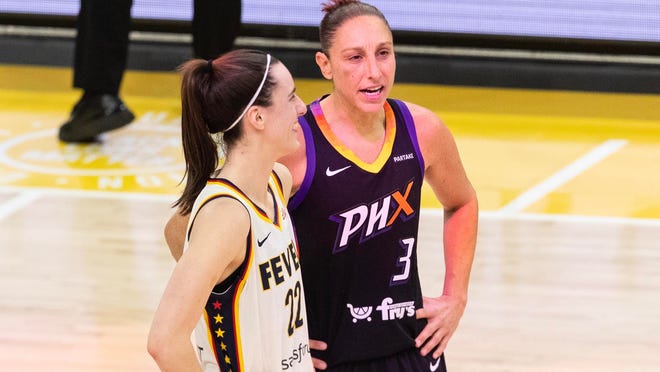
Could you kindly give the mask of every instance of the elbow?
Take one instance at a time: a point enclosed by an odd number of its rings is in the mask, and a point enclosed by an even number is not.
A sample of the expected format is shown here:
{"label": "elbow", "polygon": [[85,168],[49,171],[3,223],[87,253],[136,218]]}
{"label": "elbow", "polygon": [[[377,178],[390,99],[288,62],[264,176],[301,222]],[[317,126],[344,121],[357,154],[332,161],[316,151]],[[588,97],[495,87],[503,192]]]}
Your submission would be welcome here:
{"label": "elbow", "polygon": [[478,211],[479,208],[478,203],[478,199],[476,191],[473,187],[470,187],[470,191],[467,196],[465,201],[464,204],[466,206],[470,209],[476,211]]}
{"label": "elbow", "polygon": [[444,207],[445,217],[448,218],[452,216],[457,213],[470,216],[474,218],[478,218],[479,206],[477,196],[475,192],[471,192],[461,203],[457,203],[456,205],[448,205]]}
{"label": "elbow", "polygon": [[147,342],[147,351],[151,357],[155,360],[158,365],[162,365],[165,357],[170,354],[168,351],[169,347],[167,337],[165,337],[152,330],[149,335]]}
{"label": "elbow", "polygon": [[190,363],[195,358],[190,337],[190,333],[178,332],[168,327],[152,327],[147,340],[147,351],[159,367],[161,371],[166,371],[193,370]]}
{"label": "elbow", "polygon": [[154,360],[158,361],[160,357],[162,354],[162,348],[161,344],[150,335],[148,339],[147,346],[147,350],[149,354]]}

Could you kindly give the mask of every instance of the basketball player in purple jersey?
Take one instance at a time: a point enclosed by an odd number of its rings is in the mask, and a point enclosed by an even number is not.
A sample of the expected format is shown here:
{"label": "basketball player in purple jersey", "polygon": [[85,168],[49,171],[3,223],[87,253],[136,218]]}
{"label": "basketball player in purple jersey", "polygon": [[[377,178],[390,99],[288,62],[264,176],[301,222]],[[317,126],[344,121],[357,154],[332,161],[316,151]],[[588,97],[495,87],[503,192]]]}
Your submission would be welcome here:
{"label": "basketball player in purple jersey", "polygon": [[[475,248],[478,213],[476,194],[465,173],[454,141],[448,129],[434,113],[420,106],[388,98],[394,80],[395,58],[391,31],[382,13],[373,6],[358,1],[336,0],[323,5],[325,14],[320,26],[321,51],[316,53],[316,60],[324,77],[333,81],[333,92],[311,103],[305,116],[300,120],[304,136],[303,147],[282,162],[292,170],[298,190],[289,203],[301,249],[301,260],[309,317],[310,338],[326,342],[327,349],[312,354],[325,362],[329,371],[445,371],[443,352],[466,307],[469,276]],[[424,298],[421,293],[416,254],[421,188],[425,179],[445,209],[444,240],[446,271],[443,294],[437,298]]]}

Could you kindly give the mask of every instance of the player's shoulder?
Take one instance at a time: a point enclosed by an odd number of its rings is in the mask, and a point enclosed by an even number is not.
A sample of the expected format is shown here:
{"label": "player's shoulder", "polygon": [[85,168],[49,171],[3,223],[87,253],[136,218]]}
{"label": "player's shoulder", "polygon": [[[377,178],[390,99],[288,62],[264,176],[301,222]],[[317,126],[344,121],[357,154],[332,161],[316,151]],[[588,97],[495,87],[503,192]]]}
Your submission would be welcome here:
{"label": "player's shoulder", "polygon": [[445,124],[437,113],[425,107],[415,103],[404,101],[402,101],[408,109],[413,119],[419,140],[423,140],[429,136],[433,137],[440,135],[445,135],[447,129]]}
{"label": "player's shoulder", "polygon": [[288,168],[283,164],[276,162],[273,167],[273,171],[281,183],[282,191],[284,195],[286,200],[288,200],[288,198],[291,193],[292,184],[293,182],[292,175]]}
{"label": "player's shoulder", "polygon": [[249,204],[242,195],[238,193],[234,194],[228,193],[218,193],[216,194],[209,194],[208,199],[201,204],[197,213],[196,219],[205,218],[209,218],[214,219],[219,217],[222,218],[231,218],[238,215],[248,215],[244,213],[246,210],[246,204]]}
{"label": "player's shoulder", "polygon": [[243,233],[247,234],[251,221],[249,209],[249,204],[238,195],[222,194],[215,194],[203,202],[192,216],[189,228],[191,232],[194,227],[198,234],[206,235],[209,239],[219,239],[228,234]]}
{"label": "player's shoulder", "polygon": [[412,102],[406,101],[400,101],[403,102],[410,112],[413,118],[416,123],[427,124],[442,124],[442,121],[438,114],[431,110],[421,105]]}

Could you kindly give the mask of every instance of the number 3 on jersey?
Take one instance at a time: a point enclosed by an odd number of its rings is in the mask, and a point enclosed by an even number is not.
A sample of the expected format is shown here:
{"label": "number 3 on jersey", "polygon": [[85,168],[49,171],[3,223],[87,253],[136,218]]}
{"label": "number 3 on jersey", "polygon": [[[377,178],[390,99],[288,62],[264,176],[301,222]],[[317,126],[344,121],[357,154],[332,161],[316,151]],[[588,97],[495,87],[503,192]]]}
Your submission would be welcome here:
{"label": "number 3 on jersey", "polygon": [[392,276],[390,284],[394,285],[403,283],[407,282],[409,276],[410,268],[410,260],[413,250],[415,238],[408,238],[400,240],[400,244],[405,251],[405,255],[399,258],[396,266],[403,267],[402,272],[399,274]]}
{"label": "number 3 on jersey", "polygon": [[297,281],[294,288],[288,290],[286,294],[285,301],[285,306],[289,306],[290,311],[288,329],[288,335],[290,336],[294,333],[295,329],[300,328],[304,323],[301,314],[302,289],[301,286],[300,281]]}

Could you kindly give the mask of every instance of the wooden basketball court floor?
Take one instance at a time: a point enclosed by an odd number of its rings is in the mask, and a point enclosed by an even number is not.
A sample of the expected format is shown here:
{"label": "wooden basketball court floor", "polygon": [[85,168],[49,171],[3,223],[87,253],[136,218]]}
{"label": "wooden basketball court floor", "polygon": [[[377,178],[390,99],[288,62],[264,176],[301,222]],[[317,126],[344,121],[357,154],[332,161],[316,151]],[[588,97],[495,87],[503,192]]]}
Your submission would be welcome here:
{"label": "wooden basketball court floor", "polygon": [[[439,113],[454,133],[467,171],[479,195],[481,212],[477,251],[473,267],[468,308],[446,354],[450,371],[660,371],[660,113],[660,96],[399,84],[392,95],[424,105]],[[121,95],[138,116],[135,124],[106,135],[100,145],[65,145],[56,141],[56,128],[64,121],[80,92],[70,89],[71,73],[67,68],[0,65],[0,371],[151,371],[157,368],[145,351],[146,336],[153,313],[174,264],[162,239],[162,229],[180,189],[178,183],[184,170],[179,141],[178,77],[173,73],[128,71]],[[419,251],[421,278],[427,295],[440,295],[443,272],[439,205],[425,192]],[[296,84],[303,100],[309,101],[330,89],[327,82],[299,79]]]}

